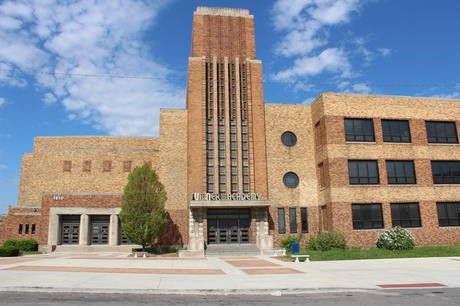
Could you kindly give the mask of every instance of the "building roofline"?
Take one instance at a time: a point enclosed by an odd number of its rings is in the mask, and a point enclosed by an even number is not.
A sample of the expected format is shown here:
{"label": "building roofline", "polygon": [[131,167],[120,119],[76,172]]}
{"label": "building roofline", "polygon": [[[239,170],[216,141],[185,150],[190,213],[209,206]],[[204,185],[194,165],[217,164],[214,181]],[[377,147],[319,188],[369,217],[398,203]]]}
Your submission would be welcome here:
{"label": "building roofline", "polygon": [[460,102],[460,99],[450,98],[437,97],[417,96],[392,95],[380,94],[370,94],[339,92],[321,92],[313,101],[322,96],[332,95],[341,96],[339,95],[357,96],[361,97],[382,98],[399,98],[417,100],[423,99],[426,100],[439,100],[447,102]]}
{"label": "building roofline", "polygon": [[249,10],[245,9],[233,8],[211,7],[199,6],[194,13],[194,15],[207,15],[224,16],[239,17],[250,18],[254,18],[254,16],[249,14]]}

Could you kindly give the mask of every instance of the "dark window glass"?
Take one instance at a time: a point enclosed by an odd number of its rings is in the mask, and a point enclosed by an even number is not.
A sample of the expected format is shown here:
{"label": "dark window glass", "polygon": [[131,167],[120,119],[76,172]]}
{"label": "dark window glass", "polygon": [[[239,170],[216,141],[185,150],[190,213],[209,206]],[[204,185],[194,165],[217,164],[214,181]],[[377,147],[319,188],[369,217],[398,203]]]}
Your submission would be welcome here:
{"label": "dark window glass", "polygon": [[406,228],[417,227],[421,227],[421,223],[419,207],[419,203],[391,203],[392,226],[400,226]]}
{"label": "dark window glass", "polygon": [[25,224],[25,234],[29,234],[29,224]]}
{"label": "dark window glass", "polygon": [[433,180],[434,184],[460,184],[460,161],[431,161]]}
{"label": "dark window glass", "polygon": [[285,234],[286,231],[285,226],[285,212],[284,208],[278,208],[278,222],[279,234]]}
{"label": "dark window glass", "polygon": [[301,229],[302,233],[307,233],[308,231],[308,227],[307,208],[301,208]]}
{"label": "dark window glass", "polygon": [[428,143],[458,143],[457,133],[456,126],[455,122],[428,121],[426,123],[426,129],[427,133]]}
{"label": "dark window glass", "polygon": [[380,229],[384,227],[383,220],[381,204],[352,204],[352,209],[353,229]]}
{"label": "dark window glass", "polygon": [[284,184],[289,188],[293,188],[297,187],[299,183],[299,179],[297,175],[296,174],[292,172],[289,172],[284,175],[283,180]]}
{"label": "dark window glass", "polygon": [[437,210],[438,216],[439,226],[443,227],[446,226],[460,226],[460,202],[439,202],[441,203],[437,203]]}
{"label": "dark window glass", "polygon": [[19,224],[18,230],[18,234],[22,234],[23,230],[23,224]]}
{"label": "dark window glass", "polygon": [[292,132],[288,131],[285,131],[281,136],[282,143],[286,146],[290,147],[295,145],[297,141],[296,135]]}
{"label": "dark window glass", "polygon": [[351,185],[354,185],[379,184],[379,175],[377,161],[373,160],[348,160],[349,181]]}
{"label": "dark window glass", "polygon": [[382,126],[384,142],[410,143],[411,141],[409,122],[406,120],[382,120]]}
{"label": "dark window glass", "polygon": [[373,121],[372,119],[352,119],[348,118],[344,120],[345,126],[345,131],[346,141],[367,142],[373,142],[375,141]]}
{"label": "dark window glass", "polygon": [[416,179],[414,165],[414,161],[386,161],[388,184],[416,184]]}
{"label": "dark window glass", "polygon": [[296,212],[296,208],[291,208],[289,209],[290,225],[290,233],[297,233],[297,223]]}
{"label": "dark window glass", "polygon": [[32,224],[31,229],[31,234],[35,234],[36,229],[36,225],[34,224]]}

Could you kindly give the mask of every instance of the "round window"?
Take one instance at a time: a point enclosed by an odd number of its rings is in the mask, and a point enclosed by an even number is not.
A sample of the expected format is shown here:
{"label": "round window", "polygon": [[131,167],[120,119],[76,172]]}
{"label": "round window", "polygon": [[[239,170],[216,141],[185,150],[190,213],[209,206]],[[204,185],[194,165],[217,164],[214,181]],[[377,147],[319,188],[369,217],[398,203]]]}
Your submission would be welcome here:
{"label": "round window", "polygon": [[299,183],[299,180],[298,175],[292,172],[289,172],[284,175],[283,180],[284,184],[289,188],[295,188],[297,187]]}
{"label": "round window", "polygon": [[286,146],[290,147],[295,145],[297,141],[297,137],[296,136],[293,132],[287,131],[281,135],[281,137],[282,143]]}

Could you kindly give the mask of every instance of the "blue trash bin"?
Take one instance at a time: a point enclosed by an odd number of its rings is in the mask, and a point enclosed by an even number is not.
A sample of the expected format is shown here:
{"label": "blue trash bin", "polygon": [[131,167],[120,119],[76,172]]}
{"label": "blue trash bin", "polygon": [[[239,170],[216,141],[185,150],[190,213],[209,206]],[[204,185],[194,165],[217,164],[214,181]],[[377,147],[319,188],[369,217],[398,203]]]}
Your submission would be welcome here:
{"label": "blue trash bin", "polygon": [[295,241],[293,242],[292,242],[290,246],[290,250],[292,254],[299,253],[300,249],[299,243]]}

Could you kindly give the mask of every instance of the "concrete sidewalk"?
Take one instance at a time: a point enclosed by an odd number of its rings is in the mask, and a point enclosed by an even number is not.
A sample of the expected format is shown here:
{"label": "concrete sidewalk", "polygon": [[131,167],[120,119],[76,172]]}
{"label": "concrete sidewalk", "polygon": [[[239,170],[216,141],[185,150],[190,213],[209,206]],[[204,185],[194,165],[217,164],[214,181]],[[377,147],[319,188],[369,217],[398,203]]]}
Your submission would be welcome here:
{"label": "concrete sidewalk", "polygon": [[100,253],[96,254],[57,253],[50,255],[39,255],[14,258],[0,258],[0,291],[32,291],[99,292],[110,293],[114,292],[198,294],[230,294],[261,293],[265,294],[298,293],[329,291],[371,290],[386,288],[450,287],[460,287],[460,257],[395,259],[309,262],[286,262],[273,258],[260,256],[248,257],[231,257],[183,258],[157,257],[142,259],[129,258],[127,253]]}

